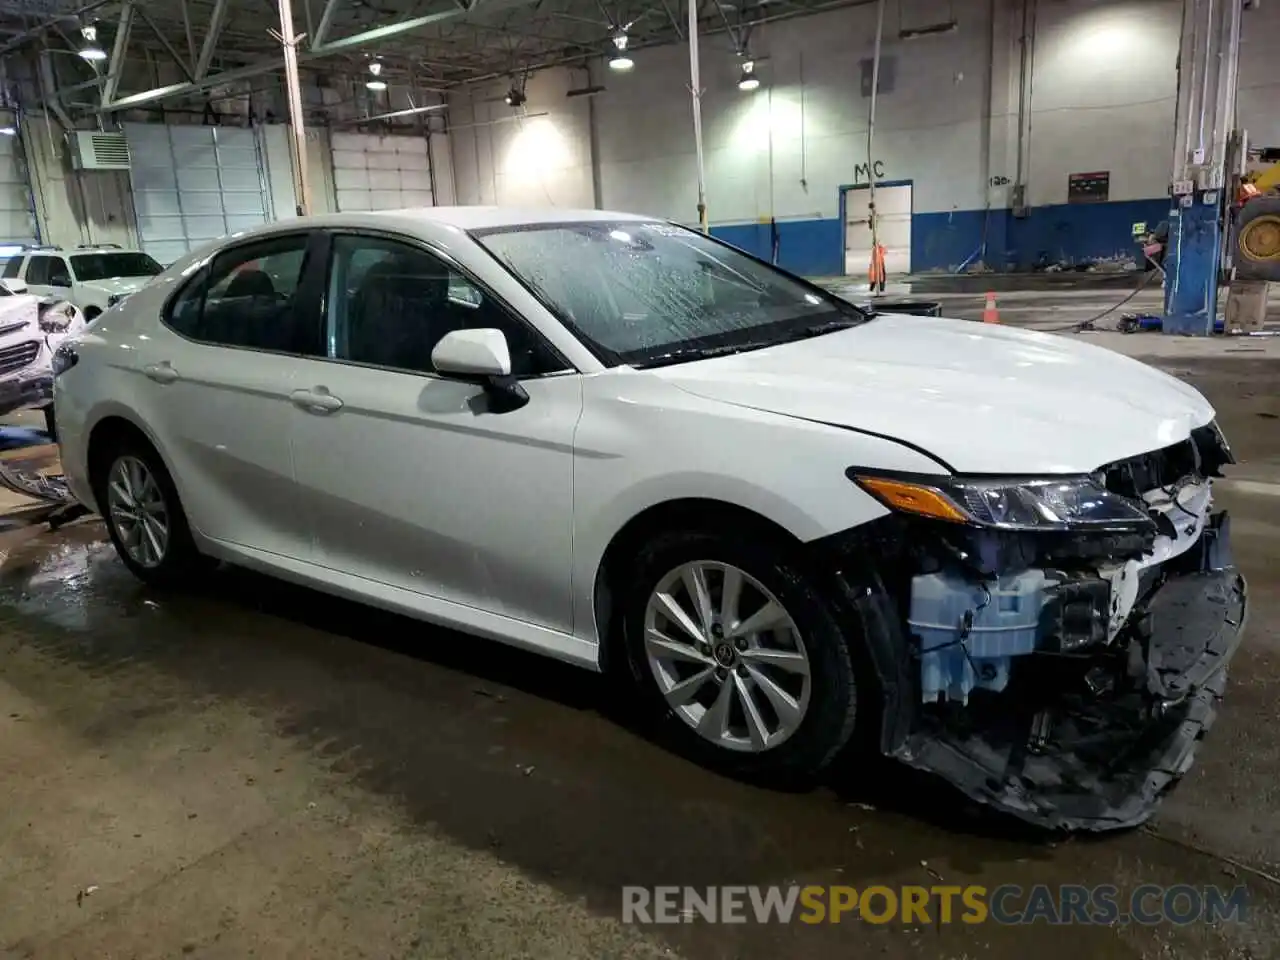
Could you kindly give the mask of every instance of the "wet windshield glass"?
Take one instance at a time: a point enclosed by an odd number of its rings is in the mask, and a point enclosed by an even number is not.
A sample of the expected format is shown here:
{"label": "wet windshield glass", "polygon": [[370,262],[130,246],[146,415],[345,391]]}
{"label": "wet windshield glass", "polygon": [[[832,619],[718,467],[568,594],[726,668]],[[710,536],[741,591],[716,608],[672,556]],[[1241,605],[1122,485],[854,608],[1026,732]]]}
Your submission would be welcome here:
{"label": "wet windshield glass", "polygon": [[77,281],[93,281],[112,278],[129,277],[146,277],[158,275],[164,269],[152,258],[145,253],[123,252],[119,253],[99,253],[74,255],[70,259]]}
{"label": "wet windshield glass", "polygon": [[772,345],[862,322],[867,317],[856,308],[821,293],[764,264],[693,231],[666,223],[599,221],[478,230],[475,237],[543,300],[576,334],[612,362],[642,365],[677,362]]}

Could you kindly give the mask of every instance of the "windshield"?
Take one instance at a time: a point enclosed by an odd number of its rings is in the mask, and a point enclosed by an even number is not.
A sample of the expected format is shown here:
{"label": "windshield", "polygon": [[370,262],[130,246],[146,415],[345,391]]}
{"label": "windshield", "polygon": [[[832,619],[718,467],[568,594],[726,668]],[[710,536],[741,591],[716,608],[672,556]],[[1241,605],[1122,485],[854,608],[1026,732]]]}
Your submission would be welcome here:
{"label": "windshield", "polygon": [[157,275],[164,270],[154,259],[145,253],[135,252],[122,252],[118,253],[98,253],[73,255],[70,259],[77,281],[94,281],[113,278],[128,277],[148,277]]}
{"label": "windshield", "polygon": [[617,363],[657,365],[763,347],[863,322],[867,315],[733,249],[686,228],[656,222],[596,221],[478,230],[474,236],[544,301],[577,335],[607,359]]}

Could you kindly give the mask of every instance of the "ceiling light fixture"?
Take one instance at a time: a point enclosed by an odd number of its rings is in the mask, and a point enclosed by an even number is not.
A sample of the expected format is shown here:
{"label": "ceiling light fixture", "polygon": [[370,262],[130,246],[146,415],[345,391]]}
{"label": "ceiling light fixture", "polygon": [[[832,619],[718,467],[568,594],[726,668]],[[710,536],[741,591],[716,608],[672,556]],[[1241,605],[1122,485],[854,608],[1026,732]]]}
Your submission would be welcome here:
{"label": "ceiling light fixture", "polygon": [[750,60],[745,60],[742,64],[740,78],[738,82],[739,89],[743,91],[755,91],[760,85],[759,79],[754,73],[754,61]]}
{"label": "ceiling light fixture", "polygon": [[614,71],[626,71],[634,68],[634,61],[626,54],[629,38],[625,30],[620,30],[613,35],[612,41],[616,51],[608,58],[608,66]]}
{"label": "ceiling light fixture", "polygon": [[372,91],[384,91],[388,88],[386,82],[380,78],[382,67],[382,63],[378,60],[373,60],[368,64],[368,69],[372,77],[366,83],[366,88]]}
{"label": "ceiling light fixture", "polygon": [[17,133],[17,129],[12,126],[2,126],[0,129],[0,135],[7,136],[15,136]]}
{"label": "ceiling light fixture", "polygon": [[84,59],[93,62],[105,60],[108,56],[105,50],[97,44],[97,27],[91,24],[82,27],[81,32],[86,44],[78,51],[78,55]]}

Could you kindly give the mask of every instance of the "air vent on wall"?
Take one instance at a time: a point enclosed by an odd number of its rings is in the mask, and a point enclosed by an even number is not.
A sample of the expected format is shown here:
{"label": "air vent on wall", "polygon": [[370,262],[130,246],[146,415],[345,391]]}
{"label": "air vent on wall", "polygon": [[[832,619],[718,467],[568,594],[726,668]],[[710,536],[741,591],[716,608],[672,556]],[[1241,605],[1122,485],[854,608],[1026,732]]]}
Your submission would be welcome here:
{"label": "air vent on wall", "polygon": [[79,170],[128,170],[130,166],[130,155],[127,141],[124,133],[88,131],[70,131],[68,135],[68,144],[72,167]]}

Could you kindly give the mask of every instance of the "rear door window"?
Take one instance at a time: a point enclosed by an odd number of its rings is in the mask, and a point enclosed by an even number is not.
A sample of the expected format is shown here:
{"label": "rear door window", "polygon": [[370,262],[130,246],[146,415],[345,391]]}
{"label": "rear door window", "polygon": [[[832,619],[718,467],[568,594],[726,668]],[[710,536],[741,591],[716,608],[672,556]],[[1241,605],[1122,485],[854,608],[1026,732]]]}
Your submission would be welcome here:
{"label": "rear door window", "polygon": [[29,285],[49,285],[53,258],[48,256],[31,256],[28,262],[25,279]]}
{"label": "rear door window", "polygon": [[306,257],[308,233],[273,238],[233,248],[220,254],[170,303],[165,322],[180,335],[211,344],[286,353],[306,353],[316,330],[299,306],[299,288]]}

